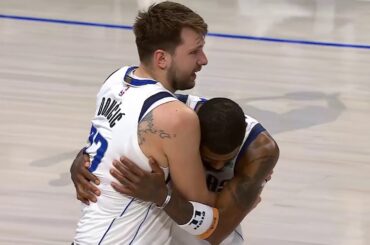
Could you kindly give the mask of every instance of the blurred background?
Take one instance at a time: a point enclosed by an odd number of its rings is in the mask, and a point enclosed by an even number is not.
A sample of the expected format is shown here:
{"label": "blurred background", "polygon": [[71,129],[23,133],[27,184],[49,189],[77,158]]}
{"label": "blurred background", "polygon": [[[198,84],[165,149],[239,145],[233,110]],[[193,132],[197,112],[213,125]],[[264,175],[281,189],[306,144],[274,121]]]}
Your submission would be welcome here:
{"label": "blurred background", "polygon": [[[207,97],[223,96],[236,100],[247,114],[259,120],[278,142],[282,153],[271,181],[265,188],[260,205],[247,216],[242,225],[247,245],[370,245],[370,70],[370,1],[361,0],[190,0],[179,1],[199,13],[210,26],[205,48],[209,63],[199,74],[195,88],[184,92]],[[85,145],[95,107],[96,93],[107,76],[121,66],[138,64],[138,57],[131,27],[138,10],[147,8],[153,1],[113,0],[100,1],[96,0],[0,0],[0,149],[0,244],[70,244],[81,212],[69,174],[69,168],[75,155]]]}

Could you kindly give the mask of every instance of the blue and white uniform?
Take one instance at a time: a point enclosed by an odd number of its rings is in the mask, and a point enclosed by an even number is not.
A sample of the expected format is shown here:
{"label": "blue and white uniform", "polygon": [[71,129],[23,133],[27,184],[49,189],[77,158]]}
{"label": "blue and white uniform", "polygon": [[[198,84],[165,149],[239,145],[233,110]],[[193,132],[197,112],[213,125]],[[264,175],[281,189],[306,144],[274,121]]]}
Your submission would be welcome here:
{"label": "blue and white uniform", "polygon": [[[209,191],[217,192],[221,191],[226,183],[234,177],[234,171],[235,165],[239,159],[243,155],[250,144],[261,132],[265,131],[264,127],[255,119],[245,114],[245,118],[247,125],[246,132],[244,137],[242,146],[239,151],[236,157],[226,164],[222,171],[217,172],[206,169],[206,178]],[[187,244],[196,245],[203,245],[209,243],[205,241],[199,240],[193,236],[181,229],[174,225],[172,234],[173,240],[171,244],[176,245],[189,245]],[[224,245],[234,245],[241,244],[239,245],[245,244],[240,224],[236,230],[227,237],[221,244]],[[194,110],[202,103],[206,101],[206,99],[195,96],[189,95],[183,95],[177,94],[178,99]]]}
{"label": "blue and white uniform", "polygon": [[[132,73],[136,67],[123,67],[112,74],[102,86],[97,96],[96,112],[92,122],[92,126],[89,138],[90,143],[86,150],[91,160],[90,170],[102,181],[99,187],[101,193],[96,202],[82,208],[82,215],[77,226],[74,244],[125,244],[138,244],[142,245],[151,244],[165,245],[171,242],[170,230],[173,222],[167,214],[150,203],[136,200],[131,197],[116,192],[111,186],[111,182],[116,181],[109,171],[112,167],[112,161],[122,156],[126,156],[135,162],[138,166],[147,171],[151,170],[148,160],[139,146],[137,133],[139,121],[149,112],[161,104],[177,100],[177,98],[159,83],[153,80],[135,77]],[[165,178],[169,173],[168,168],[165,168]]]}

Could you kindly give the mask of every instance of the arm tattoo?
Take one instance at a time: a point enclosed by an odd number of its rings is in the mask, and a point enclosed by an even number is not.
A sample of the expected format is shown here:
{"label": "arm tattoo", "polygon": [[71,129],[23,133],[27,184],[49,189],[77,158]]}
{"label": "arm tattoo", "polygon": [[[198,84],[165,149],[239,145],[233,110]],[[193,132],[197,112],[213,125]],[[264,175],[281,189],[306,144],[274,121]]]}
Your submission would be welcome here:
{"label": "arm tattoo", "polygon": [[243,209],[251,207],[254,203],[254,202],[262,188],[261,186],[256,186],[253,182],[250,177],[246,176],[245,176],[239,181],[238,181],[234,187],[234,188],[230,185],[226,185],[226,186],[229,190],[233,198],[235,203],[241,208]]}
{"label": "arm tattoo", "polygon": [[238,177],[237,183],[235,183],[234,187],[226,185],[228,188],[236,204],[243,208],[247,208],[251,207],[263,188],[261,184],[264,180],[264,179],[274,166],[276,162],[275,157],[271,156],[265,156],[254,159],[250,164],[259,164],[258,170],[253,176],[249,176],[244,174]]}
{"label": "arm tattoo", "polygon": [[159,134],[160,138],[165,139],[165,138],[169,138],[170,140],[171,136],[171,135],[167,133],[163,130],[159,130]]}
{"label": "arm tattoo", "polygon": [[172,135],[164,131],[165,130],[156,129],[154,125],[153,119],[153,115],[151,111],[139,122],[138,129],[138,135],[139,145],[142,145],[145,141],[145,134],[156,134],[162,139],[167,139],[165,138],[171,139],[172,137],[176,137],[176,135]]}
{"label": "arm tattoo", "polygon": [[249,178],[245,178],[237,185],[235,193],[238,203],[244,207],[253,205],[255,200],[260,192],[261,192],[262,187],[261,185],[257,186],[256,184],[252,183],[251,179],[248,177]]}

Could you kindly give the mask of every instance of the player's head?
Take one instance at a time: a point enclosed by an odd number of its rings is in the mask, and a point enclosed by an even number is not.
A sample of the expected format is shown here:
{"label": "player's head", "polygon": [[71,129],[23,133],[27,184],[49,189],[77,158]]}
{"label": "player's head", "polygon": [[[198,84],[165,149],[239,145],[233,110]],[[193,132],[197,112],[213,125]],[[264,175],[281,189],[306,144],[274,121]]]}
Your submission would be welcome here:
{"label": "player's head", "polygon": [[204,103],[200,108],[198,112],[198,116],[200,121],[201,133],[201,145],[200,150],[203,162],[208,167],[217,170],[222,169],[226,163],[233,159],[237,155],[243,140],[245,134],[246,128],[245,116],[243,111],[238,104],[231,100],[226,98],[213,98]]}
{"label": "player's head", "polygon": [[196,13],[182,4],[166,1],[150,6],[146,12],[139,12],[134,25],[134,31],[136,38],[136,43],[141,63],[147,67],[152,68],[154,67],[166,73],[167,79],[174,90],[182,90],[192,88],[195,84],[196,72],[200,71],[201,67],[207,64],[207,59],[203,51],[204,39],[207,32],[207,25],[202,18]]}

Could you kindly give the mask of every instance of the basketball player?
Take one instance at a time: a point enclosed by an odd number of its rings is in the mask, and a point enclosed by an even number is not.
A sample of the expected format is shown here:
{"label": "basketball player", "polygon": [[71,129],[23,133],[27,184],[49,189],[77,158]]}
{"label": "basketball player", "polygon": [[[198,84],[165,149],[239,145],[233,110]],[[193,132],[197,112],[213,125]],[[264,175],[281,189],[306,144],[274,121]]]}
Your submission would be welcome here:
{"label": "basketball player", "polygon": [[[244,242],[240,226],[234,229],[244,218],[247,213],[252,209],[253,201],[259,194],[265,183],[262,179],[268,180],[273,167],[277,163],[279,151],[276,144],[271,137],[259,123],[253,118],[246,116],[247,125],[242,147],[235,152],[226,149],[228,142],[228,137],[236,137],[228,134],[228,115],[233,105],[224,105],[232,102],[219,99],[211,100],[200,107],[198,114],[200,120],[202,132],[201,147],[201,155],[206,168],[208,190],[219,192],[216,205],[220,212],[219,224],[214,232],[207,240],[212,244],[218,244],[224,239],[223,244],[243,244]],[[161,176],[161,170],[152,163],[153,173],[143,171],[125,157],[121,163],[115,162],[115,168],[121,171],[113,170],[112,173],[123,185],[112,184],[117,191],[143,200],[161,204],[165,198],[163,194],[167,188]],[[174,192],[165,210],[169,216],[179,224],[200,222],[200,219],[192,218],[194,212],[189,202]],[[193,244],[205,244],[200,240],[196,239],[183,231],[174,227],[172,244],[180,245]],[[195,105],[194,100],[199,101],[193,96],[188,96],[187,105]],[[241,109],[239,114],[243,115]]]}
{"label": "basketball player", "polygon": [[[209,190],[219,193],[216,206],[220,211],[220,224],[214,233],[207,240],[216,244],[225,239],[222,244],[243,244],[243,237],[239,223],[251,209],[257,196],[261,190],[261,186],[257,183],[264,183],[277,161],[279,152],[276,144],[272,138],[256,120],[248,116],[244,116],[243,112],[237,104],[227,99],[212,99],[201,106],[205,100],[194,96],[180,96],[179,98],[191,108],[196,109],[200,108],[198,114],[201,126],[201,156],[207,172],[207,182]],[[154,164],[151,168],[155,171],[150,174],[138,168],[127,159],[115,163],[116,170],[112,170],[112,175],[118,179],[124,186],[112,184],[116,191],[159,204],[163,203],[163,194],[168,192],[164,186],[163,177]],[[191,205],[184,199],[178,196],[175,192],[164,209],[177,223],[182,224],[188,223],[193,212]],[[202,244],[202,242],[174,226],[172,233],[173,240],[171,244]],[[72,175],[80,175],[80,179],[97,180],[92,175],[85,175],[82,167],[84,161],[80,156],[76,164],[80,166]],[[93,201],[95,200],[86,195],[86,190],[95,190],[86,185],[80,195]],[[238,128],[234,121],[242,122]],[[227,188],[223,188],[228,181]]]}
{"label": "basketball player", "polygon": [[[150,203],[139,201],[119,193],[112,188],[111,183],[114,179],[109,172],[113,160],[124,155],[134,160],[142,169],[150,170],[148,156],[153,156],[164,170],[166,179],[171,173],[173,186],[188,200],[193,200],[194,208],[204,213],[204,218],[210,221],[203,223],[195,235],[210,234],[217,219],[217,210],[204,204],[214,205],[215,195],[207,189],[204,172],[199,152],[200,138],[199,120],[195,112],[179,101],[173,94],[174,90],[191,88],[195,85],[196,72],[200,71],[202,66],[207,64],[207,59],[203,51],[204,39],[208,27],[199,15],[183,5],[171,2],[164,2],[150,7],[147,12],[140,12],[133,27],[140,60],[140,67],[127,66],[118,70],[108,77],[98,93],[96,107],[89,138],[90,143],[86,150],[92,160],[88,170],[99,177],[101,194],[96,203],[83,207],[82,214],[77,226],[74,244],[169,244],[172,221],[165,213]],[[184,229],[192,229],[191,225],[182,227]]]}

